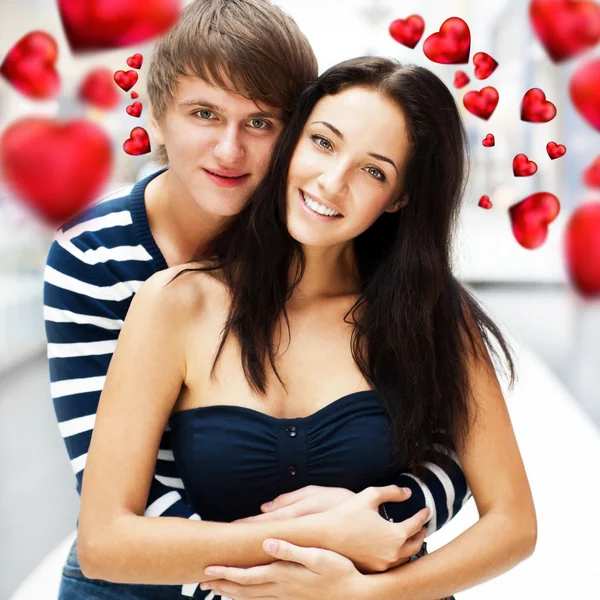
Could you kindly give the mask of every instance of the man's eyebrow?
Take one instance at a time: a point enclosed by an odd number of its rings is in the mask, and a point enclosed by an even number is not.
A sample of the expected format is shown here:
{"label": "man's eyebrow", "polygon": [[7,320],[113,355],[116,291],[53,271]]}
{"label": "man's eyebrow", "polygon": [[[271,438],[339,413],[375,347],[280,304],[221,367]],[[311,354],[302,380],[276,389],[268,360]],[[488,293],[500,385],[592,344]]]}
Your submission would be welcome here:
{"label": "man's eyebrow", "polygon": [[[398,175],[398,169],[393,161],[389,158],[385,156],[379,154],[373,153],[368,153],[368,155],[379,160],[386,162],[392,165]],[[319,123],[324,125],[330,129],[334,133],[342,140],[344,140],[344,136],[336,127],[329,123],[324,121],[316,121],[313,123]]]}
{"label": "man's eyebrow", "polygon": [[[226,112],[225,109],[205,100],[199,98],[195,99],[185,100],[177,103],[177,107],[183,107],[202,106],[214,111],[222,113]],[[280,119],[280,117],[271,111],[259,111],[261,110],[245,115],[248,118],[263,118]]]}

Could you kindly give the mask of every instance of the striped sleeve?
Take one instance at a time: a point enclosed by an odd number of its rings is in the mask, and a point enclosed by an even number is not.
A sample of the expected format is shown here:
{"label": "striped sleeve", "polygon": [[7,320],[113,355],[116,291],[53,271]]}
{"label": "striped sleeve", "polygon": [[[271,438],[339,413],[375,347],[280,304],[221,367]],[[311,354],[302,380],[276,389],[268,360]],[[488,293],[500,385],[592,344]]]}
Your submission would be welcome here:
{"label": "striped sleeve", "polygon": [[[64,440],[80,493],[88,450],[95,422],[96,412],[108,369],[126,313],[132,298],[143,281],[120,281],[105,264],[98,265],[128,251],[124,246],[122,250],[112,249],[106,257],[97,252],[92,261],[73,244],[65,242],[63,233],[59,231],[50,249],[44,275],[44,315],[49,365],[51,394],[60,432]],[[161,439],[155,474],[151,485],[145,515],[150,516],[172,516],[195,519],[201,518],[184,502],[182,495],[183,485],[178,475],[170,444],[170,433],[168,425]]]}

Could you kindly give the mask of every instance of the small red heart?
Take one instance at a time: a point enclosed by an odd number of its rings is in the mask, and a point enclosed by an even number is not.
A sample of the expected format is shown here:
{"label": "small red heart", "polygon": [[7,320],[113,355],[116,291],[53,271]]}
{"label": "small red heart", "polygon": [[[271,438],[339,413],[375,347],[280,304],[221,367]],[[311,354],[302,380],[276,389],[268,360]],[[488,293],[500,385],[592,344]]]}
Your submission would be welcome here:
{"label": "small red heart", "polygon": [[142,155],[151,151],[149,136],[145,129],[141,127],[134,127],[130,133],[130,137],[124,142],[123,147],[125,152],[131,155]]}
{"label": "small red heart", "polygon": [[110,178],[112,163],[112,142],[101,128],[92,122],[81,120],[62,122],[39,118],[25,118],[12,123],[4,132],[0,140],[0,162],[4,180],[18,198],[30,206],[48,222],[56,225],[65,222],[97,197]]}
{"label": "small red heart", "polygon": [[135,69],[140,69],[143,63],[143,56],[141,53],[137,53],[132,56],[127,58],[126,63],[127,61],[127,65]]}
{"label": "small red heart", "polygon": [[133,70],[128,70],[127,72],[120,70],[114,73],[114,80],[117,84],[120,87],[126,92],[130,90],[136,83],[138,79],[138,73]]}
{"label": "small red heart", "polygon": [[440,28],[439,32],[433,34],[426,39],[423,46],[424,54],[432,61],[441,64],[457,64],[468,63],[469,59],[471,39],[470,31],[467,24],[463,19],[456,17],[451,17],[445,21]]}
{"label": "small red heart", "polygon": [[590,187],[595,187],[600,188],[600,154],[591,165],[584,171],[583,176],[583,180],[586,185]]}
{"label": "small red heart", "polygon": [[547,152],[550,158],[553,160],[563,156],[566,152],[566,147],[563,145],[559,145],[552,141],[546,145]]}
{"label": "small red heart", "polygon": [[478,205],[483,208],[488,209],[492,208],[492,204],[488,195],[483,195],[480,199]]}
{"label": "small red heart", "polygon": [[571,99],[575,107],[583,118],[585,118],[590,125],[600,132],[600,58],[596,58],[580,65],[571,77],[569,90]]}
{"label": "small red heart", "polygon": [[132,104],[126,107],[126,112],[130,115],[135,117],[139,117],[141,115],[142,111],[142,103],[138,101],[137,101]]}
{"label": "small red heart", "polygon": [[415,47],[420,40],[424,31],[425,25],[424,21],[421,16],[415,14],[410,16],[406,19],[398,19],[392,22],[389,27],[389,32],[393,39],[402,44],[412,49]]}
{"label": "small red heart", "polygon": [[68,42],[74,53],[92,50],[115,48],[133,45],[156,38],[171,29],[181,13],[182,0],[58,0],[60,15]]}
{"label": "small red heart", "polygon": [[543,123],[551,121],[556,115],[556,108],[554,104],[546,100],[546,95],[540,88],[532,88],[525,93],[522,100],[521,109],[521,120],[529,122]]}
{"label": "small red heart", "polygon": [[92,70],[87,74],[79,89],[78,96],[82,101],[103,109],[111,110],[117,107],[120,103],[120,99],[119,94],[114,86],[113,77],[111,71],[106,68],[99,67]]}
{"label": "small red heart", "polygon": [[514,157],[513,162],[513,172],[515,176],[519,177],[530,176],[536,173],[538,169],[537,165],[534,161],[530,161],[525,154],[519,154]]}
{"label": "small red heart", "polygon": [[475,72],[474,70],[475,77],[481,80],[488,78],[494,71],[498,67],[498,62],[485,52],[479,52],[474,55],[473,60],[475,67]]}
{"label": "small red heart", "polygon": [[529,196],[523,200],[509,208],[509,213],[511,221],[513,234],[518,243],[525,248],[532,249],[540,247],[545,241],[547,237],[549,224],[555,220],[560,211],[560,203],[557,197],[550,193],[540,192]]}
{"label": "small red heart", "polygon": [[499,99],[499,95],[497,91],[494,87],[489,86],[484,88],[480,91],[472,91],[467,93],[463,99],[463,103],[466,109],[474,115],[484,119],[484,120],[488,120],[497,106]]}
{"label": "small red heart", "polygon": [[574,56],[595,45],[600,39],[600,6],[595,2],[564,0],[532,0],[529,7],[529,15],[534,30],[539,40],[545,47],[549,55],[554,62],[559,62]]}
{"label": "small red heart", "polygon": [[572,212],[566,225],[564,243],[565,260],[570,279],[574,287],[585,297],[597,296],[600,292],[600,202],[588,202],[579,206]]}
{"label": "small red heart", "polygon": [[139,94],[137,92],[133,91],[131,93],[131,97],[132,99],[136,99],[139,98]]}
{"label": "small red heart", "polygon": [[464,71],[460,70],[455,73],[454,80],[454,86],[459,89],[467,85],[470,81],[469,76]]}
{"label": "small red heart", "polygon": [[484,147],[491,147],[495,146],[495,138],[493,134],[489,133],[490,134],[487,134],[485,139],[481,142]]}
{"label": "small red heart", "polygon": [[33,31],[21,38],[9,51],[0,67],[0,74],[16,89],[23,94],[34,99],[47,99],[55,97],[59,93],[60,83],[60,78],[55,66],[58,56],[58,45],[52,36],[42,31]]}

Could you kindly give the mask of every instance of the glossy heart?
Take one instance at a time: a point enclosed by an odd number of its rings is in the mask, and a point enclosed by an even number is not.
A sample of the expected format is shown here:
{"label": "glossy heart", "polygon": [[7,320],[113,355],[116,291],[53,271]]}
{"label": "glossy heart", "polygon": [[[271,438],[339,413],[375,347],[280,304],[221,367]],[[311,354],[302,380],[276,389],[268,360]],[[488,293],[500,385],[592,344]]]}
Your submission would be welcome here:
{"label": "glossy heart", "polygon": [[559,62],[574,56],[594,46],[600,39],[600,5],[596,2],[575,0],[532,0],[529,7],[529,14],[532,26],[538,38],[554,62]]}
{"label": "glossy heart", "polygon": [[78,96],[82,101],[102,109],[109,110],[115,109],[120,103],[119,93],[115,87],[111,71],[107,68],[98,67],[92,70],[85,77],[79,89]]}
{"label": "glossy heart", "polygon": [[114,73],[114,80],[120,88],[127,92],[135,85],[138,80],[138,73],[133,70],[128,70],[127,72],[120,70]]}
{"label": "glossy heart", "polygon": [[53,37],[42,31],[32,31],[24,36],[11,48],[0,66],[0,74],[16,89],[23,94],[34,99],[49,99],[54,97],[58,94],[60,86],[60,78],[55,66],[58,56],[58,47]]}
{"label": "glossy heart", "polygon": [[600,58],[596,58],[580,65],[573,74],[570,83],[569,90],[571,99],[575,107],[581,116],[593,127],[600,133]]}
{"label": "glossy heart", "polygon": [[584,171],[583,176],[583,180],[585,184],[590,187],[595,187],[600,188],[600,154],[589,167]]}
{"label": "glossy heart", "polygon": [[600,202],[588,202],[577,207],[571,214],[565,230],[564,246],[565,260],[570,279],[575,288],[585,297],[591,297],[600,295]]}
{"label": "glossy heart", "polygon": [[468,63],[469,59],[471,39],[470,31],[467,24],[463,19],[456,17],[451,17],[445,21],[440,28],[439,32],[433,34],[426,39],[423,46],[424,53],[431,61],[442,64],[457,64]]}
{"label": "glossy heart", "polygon": [[560,211],[560,202],[556,196],[547,192],[540,192],[529,196],[523,200],[509,208],[509,213],[514,237],[521,246],[528,249],[535,249],[543,245],[547,237],[549,224],[555,220]]}
{"label": "glossy heart", "polygon": [[479,206],[485,209],[489,209],[492,208],[492,204],[488,195],[483,195],[480,199],[478,203]]}
{"label": "glossy heart", "polygon": [[98,197],[110,177],[112,165],[112,142],[100,127],[91,122],[80,120],[61,122],[39,118],[26,118],[15,122],[6,129],[0,139],[0,163],[5,183],[16,196],[42,216],[44,220],[54,225],[63,223]]}
{"label": "glossy heart", "polygon": [[532,88],[525,93],[522,100],[521,107],[521,120],[529,122],[543,123],[551,121],[556,115],[556,106],[547,100],[545,94],[540,88]]}
{"label": "glossy heart", "polygon": [[473,114],[487,121],[494,111],[499,101],[499,95],[497,91],[494,87],[488,86],[479,91],[472,91],[467,93],[463,99],[463,103],[466,109]]}
{"label": "glossy heart", "polygon": [[130,133],[130,137],[124,142],[123,147],[125,152],[131,155],[140,155],[151,152],[151,150],[149,137],[145,129],[141,127],[135,127]]}
{"label": "glossy heart", "polygon": [[412,15],[405,19],[398,19],[392,22],[389,27],[389,32],[393,39],[402,44],[412,49],[415,47],[420,40],[424,31],[425,25],[424,21],[420,15]]}
{"label": "glossy heart", "polygon": [[143,63],[143,57],[141,53],[137,53],[132,56],[127,58],[126,62],[129,67],[136,69],[140,69]]}
{"label": "glossy heart", "polygon": [[549,156],[552,160],[562,157],[566,152],[566,146],[557,144],[552,141],[546,145],[547,152]]}
{"label": "glossy heart", "polygon": [[485,139],[481,142],[484,147],[491,147],[495,146],[495,138],[493,134],[489,133],[490,134],[487,134]]}
{"label": "glossy heart", "polygon": [[534,161],[530,161],[525,154],[519,154],[514,157],[513,162],[513,171],[514,175],[519,177],[530,176],[536,173],[538,169],[537,165]]}
{"label": "glossy heart", "polygon": [[136,99],[139,98],[139,94],[137,92],[133,91],[131,93],[131,97],[132,99]]}
{"label": "glossy heart", "polygon": [[58,0],[60,15],[68,42],[73,52],[77,53],[92,50],[115,48],[132,45],[151,40],[165,33],[174,25],[180,14],[183,0]]}
{"label": "glossy heart", "polygon": [[135,117],[139,117],[141,115],[142,111],[142,103],[138,101],[137,101],[132,104],[126,107],[126,112],[130,115]]}
{"label": "glossy heart", "polygon": [[464,71],[460,70],[455,73],[454,80],[454,84],[455,88],[459,89],[467,85],[470,81],[469,76]]}
{"label": "glossy heart", "polygon": [[483,52],[479,52],[474,55],[473,60],[475,67],[474,73],[475,77],[481,80],[488,78],[494,71],[498,65],[497,61],[488,54]]}

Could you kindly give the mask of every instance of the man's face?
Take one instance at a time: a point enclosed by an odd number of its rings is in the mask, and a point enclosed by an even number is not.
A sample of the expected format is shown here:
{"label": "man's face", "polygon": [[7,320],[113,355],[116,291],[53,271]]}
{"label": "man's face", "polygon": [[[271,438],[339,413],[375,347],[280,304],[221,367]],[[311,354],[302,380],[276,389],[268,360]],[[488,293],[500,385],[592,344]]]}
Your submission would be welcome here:
{"label": "man's face", "polygon": [[280,108],[260,106],[238,94],[232,93],[212,85],[197,77],[180,77],[174,98],[159,123],[152,117],[151,122],[156,141],[165,145],[169,159],[169,169],[202,211],[211,215],[226,217],[235,215],[241,211],[250,193],[255,189],[266,173],[274,143],[284,127],[283,112]]}

